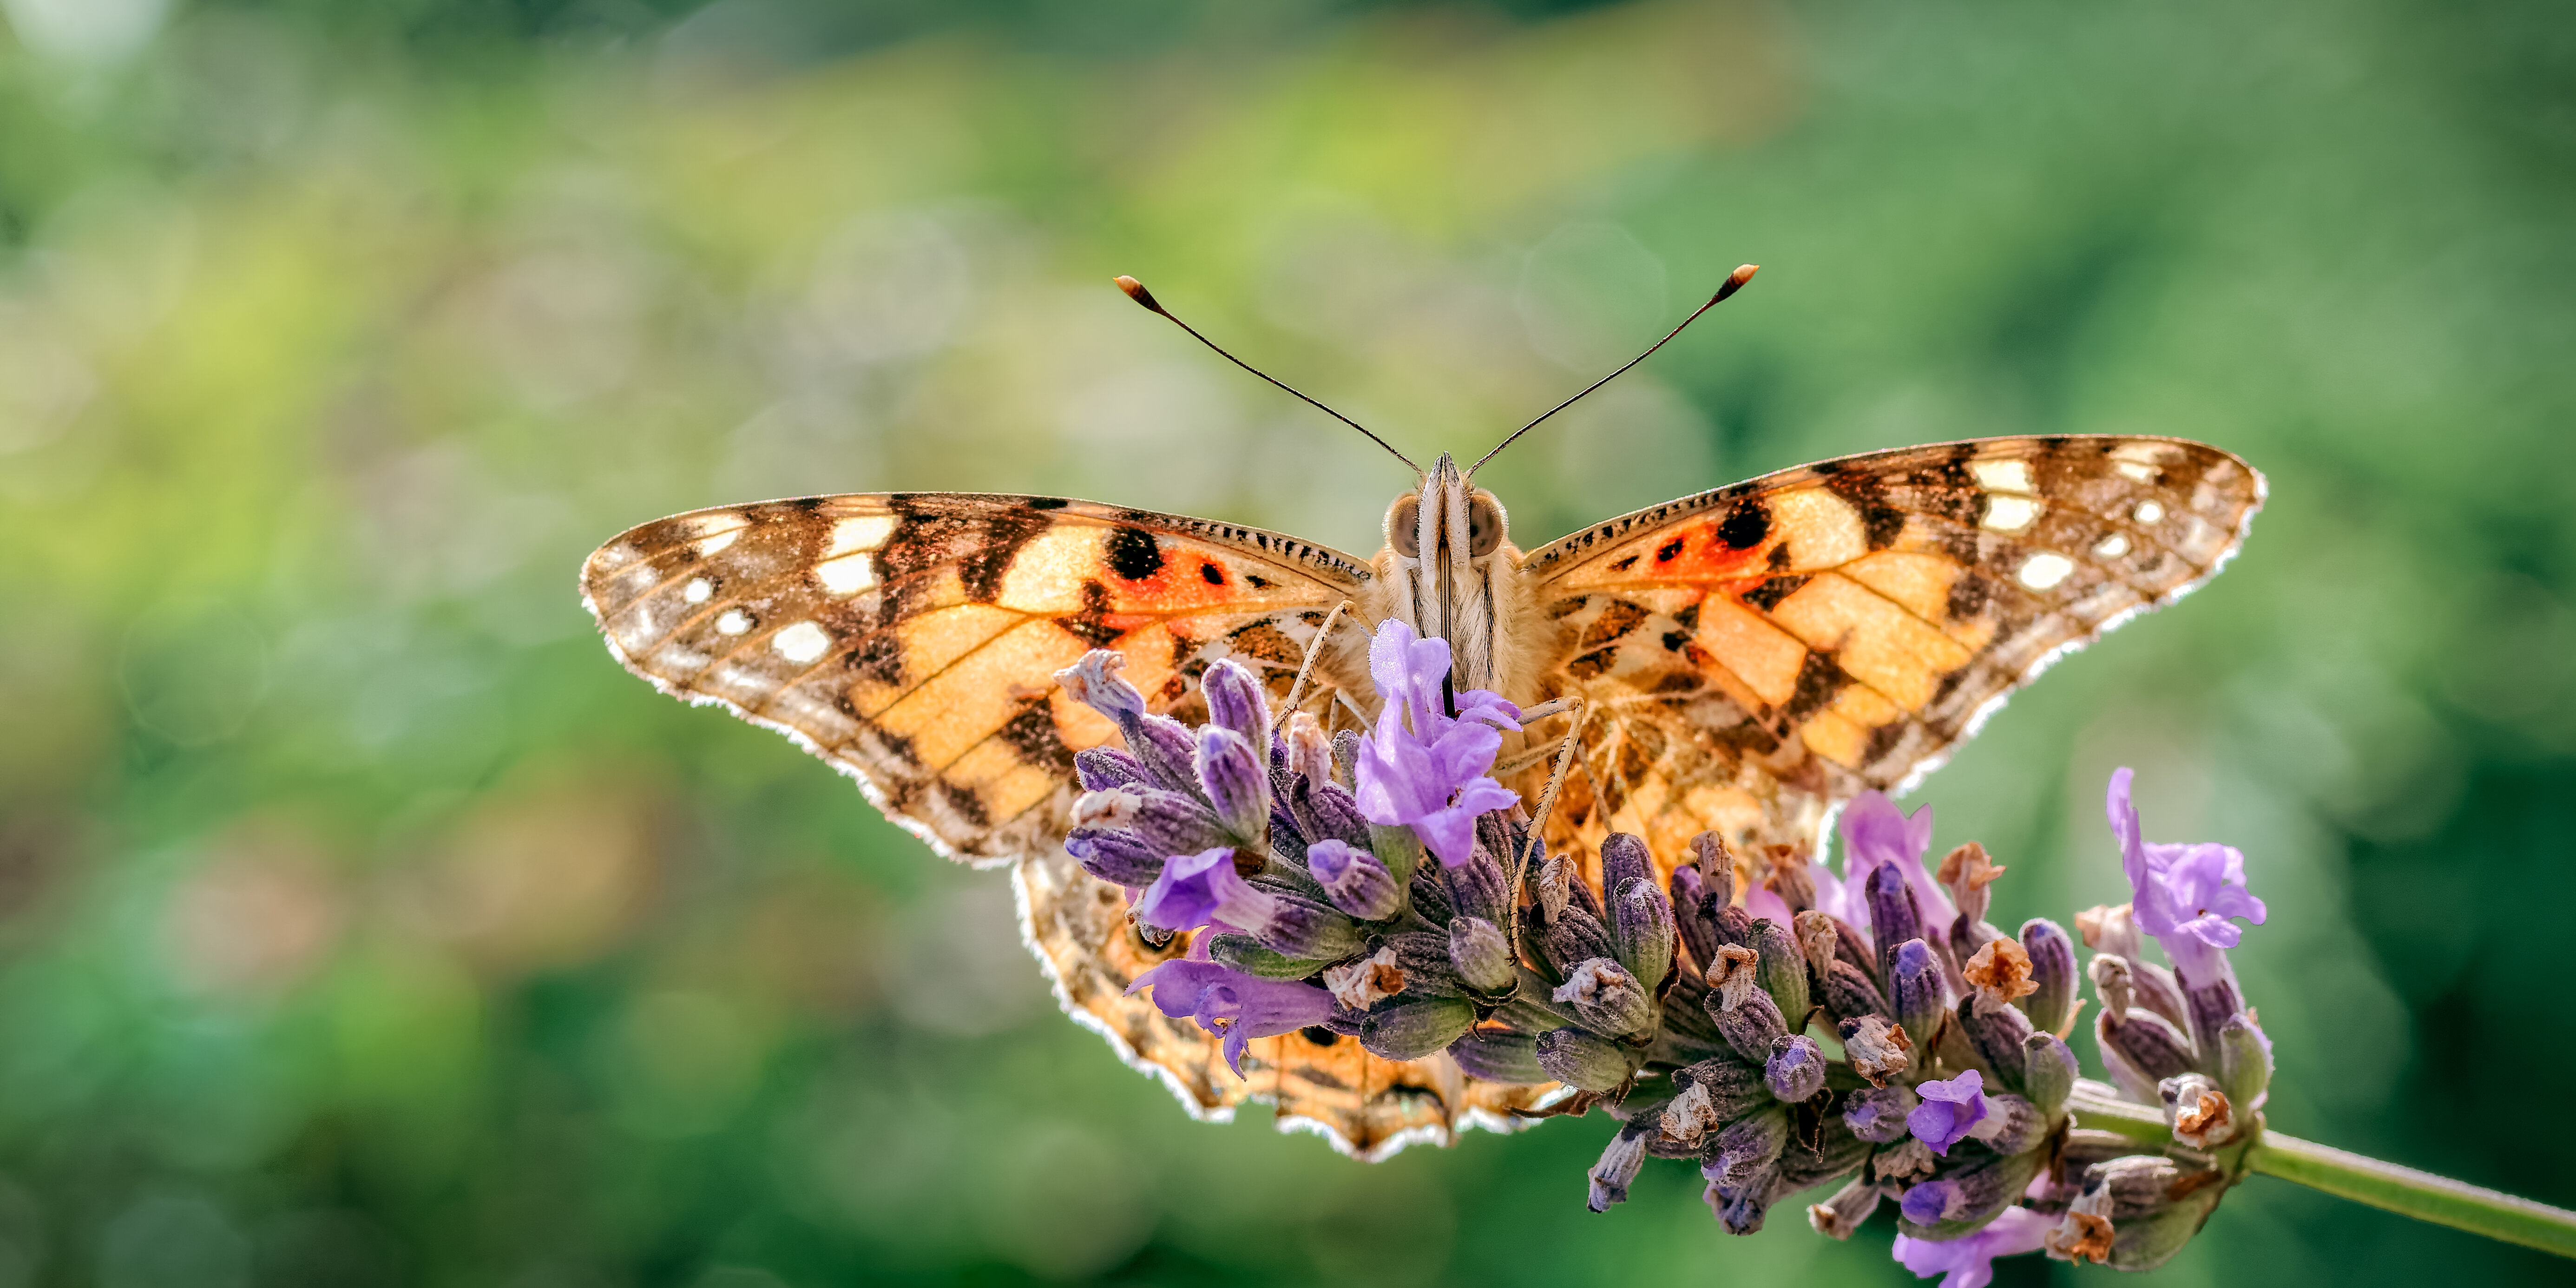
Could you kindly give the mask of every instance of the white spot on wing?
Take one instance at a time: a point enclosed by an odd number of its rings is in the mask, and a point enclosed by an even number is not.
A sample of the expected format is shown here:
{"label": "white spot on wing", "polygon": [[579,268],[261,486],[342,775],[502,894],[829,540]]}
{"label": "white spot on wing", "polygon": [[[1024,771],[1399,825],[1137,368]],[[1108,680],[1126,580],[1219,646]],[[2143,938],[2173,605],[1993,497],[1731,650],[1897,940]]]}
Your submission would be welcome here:
{"label": "white spot on wing", "polygon": [[836,596],[851,595],[876,584],[872,554],[861,552],[822,562],[814,568],[814,575],[827,591]]}
{"label": "white spot on wing", "polygon": [[893,516],[874,515],[841,519],[835,524],[831,541],[825,552],[825,557],[878,549],[896,526]]}
{"label": "white spot on wing", "polygon": [[1980,486],[1995,491],[2029,493],[2034,491],[2027,462],[2019,460],[1971,462],[1970,469]]}
{"label": "white spot on wing", "polygon": [[702,604],[711,598],[713,591],[713,584],[706,577],[697,577],[689,581],[684,588],[684,600],[690,604]]}
{"label": "white spot on wing", "polygon": [[2024,497],[1989,495],[1981,526],[1992,531],[2009,533],[2023,530],[2030,526],[2041,510],[2040,501]]}
{"label": "white spot on wing", "polygon": [[771,640],[772,648],[788,661],[799,664],[809,664],[822,657],[831,645],[831,637],[812,621],[799,621],[779,631]]}
{"label": "white spot on wing", "polygon": [[2164,510],[2160,503],[2151,499],[2140,502],[2134,512],[2134,518],[2140,525],[2152,525],[2160,522],[2164,515]]}
{"label": "white spot on wing", "polygon": [[2023,585],[2033,590],[2047,590],[2059,585],[2075,568],[2074,562],[2061,555],[2043,551],[2032,555],[2023,563],[2017,575]]}
{"label": "white spot on wing", "polygon": [[2154,483],[2161,474],[2155,466],[2138,461],[2120,460],[2114,462],[2114,467],[2117,472],[2132,480],[2143,483]]}
{"label": "white spot on wing", "polygon": [[711,557],[723,551],[739,539],[742,529],[737,528],[708,537],[699,542],[697,549],[700,557]]}
{"label": "white spot on wing", "polygon": [[2119,558],[2129,552],[2130,544],[2125,534],[2114,532],[2103,538],[2093,549],[2094,557],[2106,560]]}
{"label": "white spot on wing", "polygon": [[729,636],[739,636],[749,631],[753,623],[751,617],[740,609],[729,609],[717,619],[716,628],[719,633]]}

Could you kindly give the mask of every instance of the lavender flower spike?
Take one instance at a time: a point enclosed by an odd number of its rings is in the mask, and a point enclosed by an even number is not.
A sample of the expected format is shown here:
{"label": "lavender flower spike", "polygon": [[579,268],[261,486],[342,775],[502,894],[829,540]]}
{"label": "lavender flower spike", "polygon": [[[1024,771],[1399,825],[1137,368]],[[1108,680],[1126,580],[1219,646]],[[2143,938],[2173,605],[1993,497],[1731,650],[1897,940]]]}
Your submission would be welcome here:
{"label": "lavender flower spike", "polygon": [[1168,961],[1142,974],[1127,990],[1128,994],[1152,986],[1152,1003],[1167,1017],[1193,1019],[1204,1031],[1223,1036],[1222,1052],[1235,1073],[1242,1077],[1240,1061],[1250,1039],[1280,1035],[1322,1023],[1333,1013],[1333,998],[1326,990],[1306,983],[1260,979],[1212,962],[1184,958]]}
{"label": "lavender flower spike", "polygon": [[1944,1275],[1940,1288],[1986,1288],[1993,1280],[1993,1259],[2037,1251],[2054,1222],[2029,1208],[2013,1207],[1976,1232],[1958,1239],[1938,1242],[1897,1234],[1891,1249],[1895,1259],[1920,1278]]}
{"label": "lavender flower spike", "polygon": [[1354,770],[1360,812],[1373,824],[1411,828],[1447,868],[1467,863],[1474,853],[1476,816],[1518,803],[1518,797],[1488,776],[1501,745],[1501,729],[1519,730],[1517,707],[1487,690],[1472,690],[1454,695],[1459,715],[1451,717],[1441,688],[1452,663],[1446,640],[1420,639],[1401,621],[1383,624],[1369,653],[1372,679],[1384,704],[1375,730],[1359,744]]}
{"label": "lavender flower spike", "polygon": [[1971,1068],[1948,1080],[1925,1081],[1916,1088],[1923,1102],[1907,1116],[1908,1131],[1937,1154],[1946,1157],[1950,1147],[1968,1136],[1990,1113],[1992,1106],[1983,1093],[1981,1071]]}
{"label": "lavender flower spike", "polygon": [[2122,766],[2110,778],[2105,810],[2121,848],[2123,869],[2134,891],[2134,915],[2139,928],[2156,938],[2188,986],[2210,986],[2230,977],[2224,950],[2238,945],[2243,931],[2230,920],[2240,916],[2260,926],[2268,910],[2246,887],[2241,852],[2219,843],[2167,844],[2143,842],[2139,817],[2131,796],[2132,770]]}
{"label": "lavender flower spike", "polygon": [[1268,924],[1276,907],[1276,897],[1251,886],[1236,872],[1232,847],[1217,847],[1194,854],[1173,856],[1134,907],[1139,921],[1163,930],[1189,930],[1219,918],[1230,925],[1255,930]]}

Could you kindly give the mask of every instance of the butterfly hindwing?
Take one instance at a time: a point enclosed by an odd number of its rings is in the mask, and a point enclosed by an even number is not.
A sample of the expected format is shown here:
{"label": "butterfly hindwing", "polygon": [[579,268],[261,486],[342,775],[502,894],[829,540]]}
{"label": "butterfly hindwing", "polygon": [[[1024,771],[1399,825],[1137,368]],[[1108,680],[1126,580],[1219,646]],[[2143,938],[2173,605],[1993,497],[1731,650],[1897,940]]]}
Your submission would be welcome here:
{"label": "butterfly hindwing", "polygon": [[1639,831],[1662,854],[1710,827],[1743,844],[1811,842],[1826,811],[1864,789],[1898,789],[1934,766],[2014,689],[2059,654],[2198,585],[2236,548],[2262,498],[2261,476],[2227,452],[2178,439],[2117,436],[1994,439],[1876,453],[1808,466],[1677,501],[1577,533],[1533,553],[1525,563],[1557,632],[1554,668],[1541,687],[1587,698],[1580,781],[1571,782],[1552,832],[1585,850],[1610,830]]}

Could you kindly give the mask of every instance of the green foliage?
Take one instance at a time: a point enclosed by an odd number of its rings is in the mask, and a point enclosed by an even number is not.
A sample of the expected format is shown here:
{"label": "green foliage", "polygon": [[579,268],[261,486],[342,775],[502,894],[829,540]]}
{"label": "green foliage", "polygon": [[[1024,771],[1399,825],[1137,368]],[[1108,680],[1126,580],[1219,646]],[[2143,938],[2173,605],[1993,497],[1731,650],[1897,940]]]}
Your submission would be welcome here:
{"label": "green foliage", "polygon": [[[784,740],[652,694],[599,648],[572,588],[580,557],[631,522],[751,496],[908,487],[1062,492],[1278,526],[1364,552],[1402,475],[1365,443],[1201,353],[1107,285],[1133,272],[1181,315],[1419,453],[1481,448],[1654,335],[1744,259],[1764,275],[1662,355],[1496,461],[1524,546],[1605,515],[1825,454],[1980,434],[2145,430],[2219,442],[2270,473],[2274,503],[2224,579],[2050,675],[1919,795],[2008,866],[1995,922],[2116,897],[2100,784],[2134,763],[2151,834],[2233,840],[2275,914],[2236,957],[2280,1050],[2270,1115],[2286,1131],[2571,1205],[2563,1126],[2513,1114],[2518,1072],[2567,1062],[2576,1010],[2555,980],[2576,897],[2564,803],[2576,794],[2576,524],[2569,517],[2576,52],[2551,6],[1623,5],[1122,5],[200,4],[7,0],[0,115],[0,1284],[190,1284],[1605,1283],[1781,1273],[1896,1283],[1878,1232],[1835,1245],[1794,1227],[1728,1241],[1671,1167],[1606,1218],[1581,1210],[1597,1118],[1360,1167],[1258,1123],[1200,1126],[1051,1007],[995,875],[948,870]],[[2169,1272],[2231,1282],[2542,1277],[2538,1257],[2257,1180]]]}

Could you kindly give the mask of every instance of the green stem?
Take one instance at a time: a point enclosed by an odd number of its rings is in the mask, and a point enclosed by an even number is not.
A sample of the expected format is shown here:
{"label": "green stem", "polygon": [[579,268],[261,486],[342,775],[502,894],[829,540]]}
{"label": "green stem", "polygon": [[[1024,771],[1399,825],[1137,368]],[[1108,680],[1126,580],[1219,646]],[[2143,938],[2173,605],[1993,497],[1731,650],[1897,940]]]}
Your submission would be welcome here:
{"label": "green stem", "polygon": [[[2576,1213],[2285,1135],[2265,1129],[2250,1151],[2250,1170],[2300,1184],[2406,1216],[2576,1259]],[[2171,1134],[2159,1110],[2119,1099],[2108,1086],[2082,1082],[2069,1103],[2083,1126],[2113,1131],[2150,1144],[2171,1144]]]}

